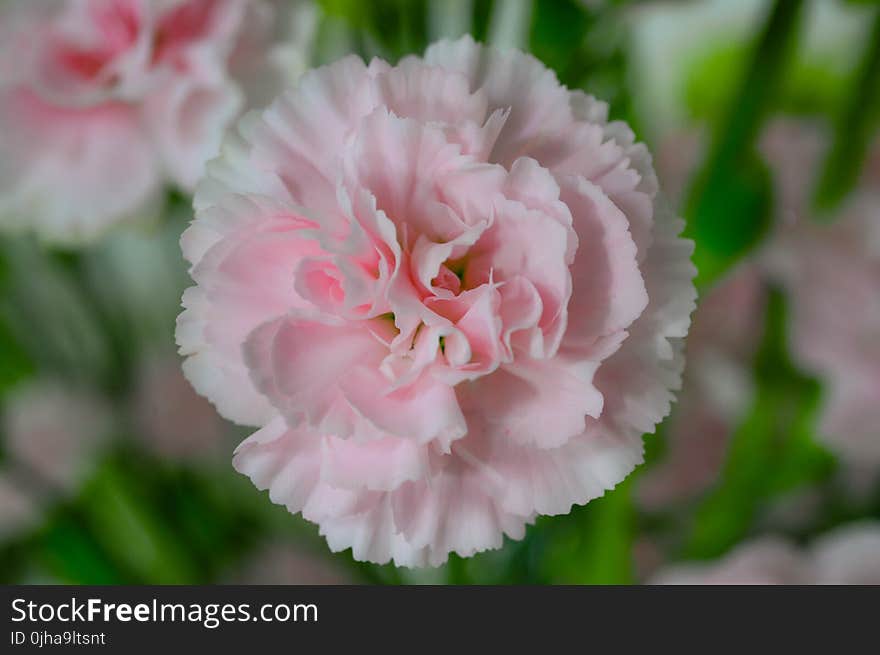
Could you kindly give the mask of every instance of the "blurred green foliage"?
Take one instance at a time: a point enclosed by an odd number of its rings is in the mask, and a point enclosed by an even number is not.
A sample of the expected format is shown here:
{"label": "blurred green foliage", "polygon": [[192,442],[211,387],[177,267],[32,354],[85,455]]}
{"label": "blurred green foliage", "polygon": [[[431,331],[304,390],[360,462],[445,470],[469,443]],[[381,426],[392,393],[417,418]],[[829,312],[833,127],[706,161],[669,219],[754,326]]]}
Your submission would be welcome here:
{"label": "blurred green foliage", "polygon": [[686,234],[694,239],[696,246],[694,258],[698,269],[698,286],[705,286],[716,280],[760,241],[769,227],[773,209],[771,183],[768,171],[755,151],[757,137],[762,123],[776,101],[781,79],[796,41],[803,5],[802,0],[778,0],[768,18],[764,31],[753,51],[736,95],[725,109],[725,117],[716,127],[707,163],[694,182],[686,209],[687,225]]}
{"label": "blurred green foliage", "polygon": [[821,391],[817,382],[805,376],[792,364],[787,349],[787,327],[784,295],[774,290],[768,301],[763,339],[755,362],[756,389],[753,402],[732,438],[724,469],[718,484],[703,500],[696,512],[691,533],[685,545],[685,556],[699,558],[711,558],[722,554],[747,534],[759,510],[770,498],[828,477],[833,470],[834,458],[816,443],[814,432]]}
{"label": "blurred green foliage", "polygon": [[823,210],[829,210],[835,207],[855,185],[880,117],[880,11],[877,10],[857,75],[853,78],[851,94],[842,104],[836,123],[835,139],[816,190],[816,205]]}

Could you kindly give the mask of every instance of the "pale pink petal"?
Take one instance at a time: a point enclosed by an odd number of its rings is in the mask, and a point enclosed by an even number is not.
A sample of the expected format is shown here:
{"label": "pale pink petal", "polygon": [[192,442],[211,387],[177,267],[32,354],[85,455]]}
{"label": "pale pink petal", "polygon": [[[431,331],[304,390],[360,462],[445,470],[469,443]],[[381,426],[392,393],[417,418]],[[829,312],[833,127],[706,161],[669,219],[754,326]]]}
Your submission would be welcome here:
{"label": "pale pink petal", "polygon": [[204,172],[205,163],[218,154],[223,135],[227,126],[239,112],[242,105],[242,99],[237,88],[232,84],[209,86],[183,77],[169,82],[151,94],[146,103],[144,112],[150,124],[159,152],[171,178],[183,189],[191,191]]}
{"label": "pale pink petal", "polygon": [[504,365],[490,378],[482,378],[464,386],[460,392],[468,409],[475,414],[483,414],[487,427],[499,440],[508,439],[518,444],[533,444],[540,448],[551,448],[559,446],[583,432],[586,426],[585,416],[600,417],[604,400],[593,384],[593,378],[599,364],[588,360],[572,361],[562,355],[549,360],[520,357],[513,363]]}
{"label": "pale pink petal", "polygon": [[[270,404],[253,388],[241,354],[242,343],[253,329],[269,318],[284,314],[291,308],[308,306],[294,288],[292,261],[321,252],[315,242],[304,237],[302,220],[295,215],[279,216],[274,209],[239,198],[224,208],[216,207],[206,211],[212,218],[219,214],[246,217],[260,226],[239,241],[222,241],[211,247],[192,269],[193,279],[204,284],[187,289],[183,299],[184,311],[177,320],[177,340],[181,354],[187,357],[184,367],[187,377],[196,389],[211,400],[225,417],[242,424],[259,425],[271,415]],[[214,240],[212,229],[203,237],[206,220],[193,224],[183,236],[184,248],[201,248],[206,239]]]}
{"label": "pale pink petal", "polygon": [[365,368],[356,368],[346,374],[340,385],[347,400],[356,411],[378,429],[399,437],[412,439],[422,443],[434,442],[441,450],[448,451],[451,442],[463,436],[467,430],[465,419],[458,404],[454,390],[444,383],[423,376],[420,380],[401,389],[389,390],[386,382],[378,373],[374,373]]}
{"label": "pale pink petal", "polygon": [[566,348],[573,349],[589,348],[597,339],[626,329],[643,311],[649,301],[642,275],[636,260],[636,248],[629,231],[625,215],[594,185],[582,178],[564,178],[563,198],[571,210],[574,228],[579,237],[580,245],[571,269],[573,291],[568,326],[564,342]]}
{"label": "pale pink petal", "polygon": [[509,115],[489,159],[508,166],[520,156],[529,155],[530,145],[547,134],[566,128],[573,118],[568,103],[568,92],[559,83],[554,73],[532,56],[516,50],[501,50],[480,46],[468,35],[456,41],[441,41],[430,46],[425,53],[426,63],[462,73],[468,77],[472,90],[483,89],[487,97],[490,112],[499,109],[510,110]]}
{"label": "pale pink petal", "polygon": [[357,375],[360,367],[377,369],[385,348],[369,326],[351,325],[317,315],[313,317],[305,315],[278,318],[253,331],[244,345],[244,356],[256,386],[286,418],[292,427],[302,424],[321,430],[332,428],[346,436],[356,433],[359,422],[346,399],[343,388],[345,378]]}

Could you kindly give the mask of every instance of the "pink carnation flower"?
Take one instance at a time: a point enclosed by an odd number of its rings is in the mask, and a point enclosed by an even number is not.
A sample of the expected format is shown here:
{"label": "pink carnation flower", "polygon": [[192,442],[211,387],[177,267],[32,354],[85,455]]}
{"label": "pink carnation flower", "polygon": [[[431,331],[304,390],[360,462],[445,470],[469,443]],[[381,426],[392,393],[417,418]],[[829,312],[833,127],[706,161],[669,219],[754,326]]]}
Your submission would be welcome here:
{"label": "pink carnation flower", "polygon": [[424,58],[407,57],[396,67],[351,57],[309,73],[265,111],[241,122],[241,138],[230,141],[195,196],[196,218],[181,240],[196,285],[185,292],[177,334],[188,378],[228,419],[262,428],[239,446],[233,464],[276,502],[318,524],[334,551],[352,547],[354,558],[410,566],[443,564],[451,551],[464,556],[502,545],[503,535],[518,539],[537,514],[563,514],[616,486],[642,459],[642,436],[668,413],[682,368],[681,350],[695,296],[690,243],[677,237],[683,223],[656,205],[657,184],[648,153],[623,123],[606,121],[607,106],[578,91],[568,91],[542,63],[522,52],[487,49],[468,38],[431,45]]}
{"label": "pink carnation flower", "polygon": [[865,585],[880,584],[880,523],[873,520],[841,526],[812,542],[808,547],[801,549],[779,537],[765,537],[742,544],[717,562],[671,566],[657,574],[652,580],[652,584],[816,584],[839,585],[860,584]]}
{"label": "pink carnation flower", "polygon": [[9,5],[0,13],[0,216],[7,225],[30,227],[47,239],[65,243],[90,239],[115,222],[149,213],[167,181],[190,190],[203,172],[204,161],[216,154],[224,131],[242,108],[244,98],[232,72],[253,74],[257,61],[265,61],[272,38],[272,7],[261,0],[20,0]]}

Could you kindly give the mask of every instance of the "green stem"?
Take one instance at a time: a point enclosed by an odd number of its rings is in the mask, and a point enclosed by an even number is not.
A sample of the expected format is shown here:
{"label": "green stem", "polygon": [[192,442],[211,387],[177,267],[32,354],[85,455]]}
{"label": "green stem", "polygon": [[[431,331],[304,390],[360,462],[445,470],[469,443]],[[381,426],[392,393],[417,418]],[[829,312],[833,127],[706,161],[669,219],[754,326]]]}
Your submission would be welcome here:
{"label": "green stem", "polygon": [[800,0],[776,0],[756,47],[741,86],[730,105],[728,115],[717,127],[714,137],[714,144],[706,165],[693,187],[687,208],[688,221],[687,234],[697,242],[695,258],[700,271],[699,282],[703,284],[715,279],[757,243],[769,224],[769,186],[766,173],[756,157],[754,147],[763,121],[775,98],[783,71],[796,36],[804,2]]}
{"label": "green stem", "polygon": [[873,24],[858,71],[854,78],[852,92],[837,120],[835,142],[827,158],[814,198],[817,209],[827,211],[835,208],[856,183],[871,140],[872,131],[876,123],[880,106],[880,10],[876,10]]}
{"label": "green stem", "polygon": [[728,118],[719,133],[714,158],[715,162],[733,160],[741,156],[743,151],[754,144],[764,117],[775,95],[778,86],[777,81],[781,76],[796,34],[804,0],[776,0],[739,92],[737,101],[733,103]]}

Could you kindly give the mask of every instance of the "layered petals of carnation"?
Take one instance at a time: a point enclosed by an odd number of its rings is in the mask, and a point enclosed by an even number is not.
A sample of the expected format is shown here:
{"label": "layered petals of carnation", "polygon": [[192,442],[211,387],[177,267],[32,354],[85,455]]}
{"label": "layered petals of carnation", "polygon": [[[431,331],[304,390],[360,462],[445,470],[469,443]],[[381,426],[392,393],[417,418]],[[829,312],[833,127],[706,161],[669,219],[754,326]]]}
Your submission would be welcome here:
{"label": "layered petals of carnation", "polygon": [[[520,537],[538,514],[560,514],[601,495],[625,478],[642,459],[642,439],[668,412],[682,372],[682,348],[695,298],[690,243],[678,237],[683,225],[659,204],[649,156],[624,127],[607,124],[602,103],[565,89],[541,63],[523,53],[488,50],[467,38],[433,45],[424,58],[406,57],[398,66],[349,58],[307,74],[267,109],[244,120],[196,191],[196,218],[181,240],[196,285],[186,292],[177,334],[189,379],[228,417],[260,428],[237,449],[233,465],[278,503],[316,523],[334,551],[351,548],[355,558],[411,566],[441,565],[452,551],[465,557]],[[568,135],[589,152],[562,151]]]}

